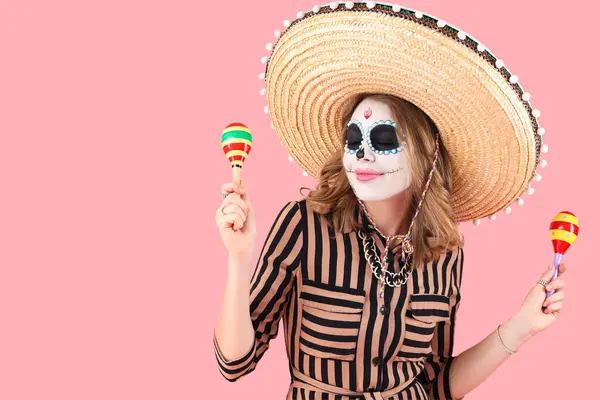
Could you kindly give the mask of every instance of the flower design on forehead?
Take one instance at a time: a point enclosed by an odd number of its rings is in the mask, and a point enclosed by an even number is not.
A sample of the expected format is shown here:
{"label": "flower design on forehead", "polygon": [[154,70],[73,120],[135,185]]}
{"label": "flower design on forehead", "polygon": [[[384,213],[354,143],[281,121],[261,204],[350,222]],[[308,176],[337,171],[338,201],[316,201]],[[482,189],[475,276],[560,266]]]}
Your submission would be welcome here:
{"label": "flower design on forehead", "polygon": [[370,107],[369,108],[368,107],[366,111],[365,109],[364,115],[365,119],[369,119],[371,117],[372,113],[372,111]]}

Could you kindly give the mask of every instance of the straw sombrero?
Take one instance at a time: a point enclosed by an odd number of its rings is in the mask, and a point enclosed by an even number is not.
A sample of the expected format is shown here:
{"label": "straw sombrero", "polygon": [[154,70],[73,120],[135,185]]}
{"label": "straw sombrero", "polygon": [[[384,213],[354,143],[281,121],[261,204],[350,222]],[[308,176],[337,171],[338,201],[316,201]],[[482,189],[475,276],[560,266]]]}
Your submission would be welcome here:
{"label": "straw sombrero", "polygon": [[495,213],[504,208],[508,213],[513,202],[524,203],[520,196],[533,190],[529,185],[532,179],[541,180],[535,169],[546,164],[539,156],[548,149],[541,141],[544,131],[538,124],[539,111],[531,108],[529,96],[502,62],[473,37],[449,25],[444,21],[404,7],[371,2],[359,3],[341,2],[314,8],[307,13],[299,12],[296,20],[284,22],[285,31],[275,31],[276,43],[267,45],[270,55],[262,58],[267,70],[259,76],[265,80],[266,112],[271,116],[273,126],[291,157],[312,177],[317,177],[324,162],[342,146],[341,117],[359,95],[365,93],[380,93],[394,95],[411,102],[428,114],[437,125],[443,142],[450,154],[453,168],[453,206],[458,221],[474,220],[477,224],[482,217],[495,218]]}

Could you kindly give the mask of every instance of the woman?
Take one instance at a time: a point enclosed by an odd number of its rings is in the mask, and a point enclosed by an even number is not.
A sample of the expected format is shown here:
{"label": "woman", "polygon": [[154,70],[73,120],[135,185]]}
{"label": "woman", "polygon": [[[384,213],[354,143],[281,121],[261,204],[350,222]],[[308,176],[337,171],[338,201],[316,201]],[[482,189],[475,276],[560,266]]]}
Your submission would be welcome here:
{"label": "woman", "polygon": [[[286,398],[460,399],[484,381],[503,361],[555,320],[562,307],[564,281],[559,278],[548,284],[554,270],[548,268],[526,296],[521,309],[480,342],[458,355],[453,354],[454,330],[460,299],[463,262],[462,238],[456,222],[491,215],[522,194],[540,160],[539,127],[514,96],[511,103],[497,96],[498,87],[510,95],[510,77],[503,89],[496,72],[488,68],[489,83],[480,71],[487,60],[472,59],[479,71],[445,82],[457,96],[439,96],[439,74],[422,75],[437,62],[418,58],[419,50],[431,58],[431,47],[417,49],[435,42],[435,49],[455,47],[446,36],[427,34],[443,27],[417,24],[419,13],[377,4],[355,4],[316,9],[288,24],[269,60],[266,91],[274,126],[296,161],[318,178],[318,186],[303,199],[287,203],[276,218],[263,247],[255,273],[249,277],[256,233],[254,215],[246,188],[233,184],[222,185],[223,202],[215,217],[230,258],[224,300],[215,331],[215,350],[220,371],[231,382],[253,371],[278,332],[279,320],[283,319],[292,381]],[[391,42],[398,47],[398,57],[411,53],[402,69],[385,59],[374,60]],[[482,114],[467,107],[451,109],[466,98],[489,112]],[[327,62],[333,57],[327,46],[340,50],[334,66]],[[535,151],[511,152],[515,143]],[[319,93],[311,95],[309,89],[330,96],[321,102]],[[467,49],[450,62],[466,58]],[[292,54],[301,42],[304,52]],[[335,80],[335,76],[343,77],[343,88]],[[359,43],[354,51],[348,43]],[[484,84],[475,87],[473,78]],[[310,68],[309,61],[322,68]]]}

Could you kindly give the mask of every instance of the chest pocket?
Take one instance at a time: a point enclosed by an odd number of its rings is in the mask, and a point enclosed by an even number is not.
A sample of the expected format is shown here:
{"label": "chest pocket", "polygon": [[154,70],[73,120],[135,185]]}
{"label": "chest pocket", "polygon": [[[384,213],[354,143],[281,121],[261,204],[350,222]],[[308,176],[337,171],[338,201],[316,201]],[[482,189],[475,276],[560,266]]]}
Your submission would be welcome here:
{"label": "chest pocket", "polygon": [[355,358],[357,342],[365,298],[365,292],[361,290],[341,287],[305,280],[300,295],[300,300],[302,307],[302,317],[299,346],[302,351],[316,357],[350,361]]}
{"label": "chest pocket", "polygon": [[440,322],[450,320],[450,314],[449,297],[444,295],[434,294],[413,294],[410,299],[405,319],[406,319],[405,328],[406,330],[404,340],[398,355],[398,360],[407,361],[418,361],[424,359],[432,352],[431,343],[436,325]]}

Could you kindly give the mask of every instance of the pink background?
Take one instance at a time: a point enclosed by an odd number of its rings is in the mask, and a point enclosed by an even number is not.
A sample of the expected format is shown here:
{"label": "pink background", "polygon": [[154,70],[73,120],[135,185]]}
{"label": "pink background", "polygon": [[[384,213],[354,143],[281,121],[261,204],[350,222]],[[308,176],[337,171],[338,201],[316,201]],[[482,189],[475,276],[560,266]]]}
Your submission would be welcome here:
{"label": "pink background", "polygon": [[[230,122],[243,121],[253,130],[255,146],[242,172],[258,217],[258,239],[261,244],[277,211],[285,202],[298,197],[298,187],[315,183],[288,160],[263,110],[259,60],[282,21],[313,7],[312,1],[255,1],[251,2],[139,1],[0,1],[0,399],[113,399],[284,398],[289,380],[282,335],[277,338],[256,371],[232,385],[217,372],[212,345],[212,334],[226,278],[226,255],[214,222],[221,183],[230,180],[230,168],[219,146],[221,130]],[[467,398],[473,399],[540,398],[548,399],[591,398],[600,354],[595,338],[595,295],[600,287],[600,275],[593,249],[600,222],[592,189],[597,177],[597,96],[599,89],[595,56],[598,7],[589,1],[572,0],[560,7],[541,1],[407,1],[402,4],[440,17],[480,39],[514,71],[542,113],[540,121],[547,131],[548,165],[524,207],[478,227],[464,223],[466,263],[456,345],[458,352],[476,343],[517,310],[523,298],[553,256],[547,231],[551,217],[566,208],[580,217],[582,235],[566,257],[568,265],[565,311],[555,325],[531,341]]]}

